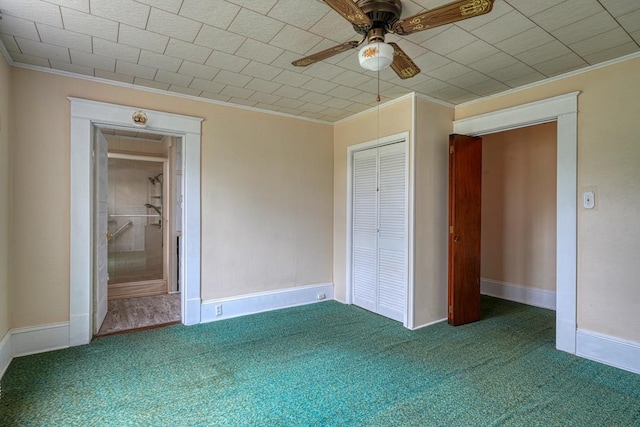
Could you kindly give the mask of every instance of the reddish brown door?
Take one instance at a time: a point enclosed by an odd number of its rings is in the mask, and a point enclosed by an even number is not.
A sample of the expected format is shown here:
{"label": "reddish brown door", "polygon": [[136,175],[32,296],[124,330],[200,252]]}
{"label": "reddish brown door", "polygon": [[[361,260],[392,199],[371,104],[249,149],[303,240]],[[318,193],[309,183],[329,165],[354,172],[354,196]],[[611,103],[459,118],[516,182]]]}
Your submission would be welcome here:
{"label": "reddish brown door", "polygon": [[449,228],[448,251],[448,322],[455,326],[480,320],[480,281],[481,205],[482,147],[482,138],[454,134],[450,135],[449,150]]}

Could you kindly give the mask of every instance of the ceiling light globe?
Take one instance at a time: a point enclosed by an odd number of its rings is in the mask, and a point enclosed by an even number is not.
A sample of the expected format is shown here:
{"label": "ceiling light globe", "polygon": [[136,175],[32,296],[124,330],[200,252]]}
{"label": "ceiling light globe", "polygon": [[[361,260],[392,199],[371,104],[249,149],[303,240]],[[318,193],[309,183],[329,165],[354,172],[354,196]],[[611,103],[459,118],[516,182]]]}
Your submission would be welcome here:
{"label": "ceiling light globe", "polygon": [[375,71],[381,70],[390,66],[393,61],[394,50],[391,45],[381,42],[374,42],[363,46],[359,51],[358,56],[360,65],[366,70]]}

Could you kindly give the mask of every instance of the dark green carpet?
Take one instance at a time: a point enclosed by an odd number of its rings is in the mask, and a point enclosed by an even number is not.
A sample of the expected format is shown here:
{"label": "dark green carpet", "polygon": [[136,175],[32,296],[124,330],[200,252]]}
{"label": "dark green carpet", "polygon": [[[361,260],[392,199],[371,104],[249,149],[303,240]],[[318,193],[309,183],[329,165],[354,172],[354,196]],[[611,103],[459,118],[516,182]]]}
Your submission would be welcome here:
{"label": "dark green carpet", "polygon": [[454,426],[640,426],[640,376],[554,350],[554,312],[484,297],[482,322],[454,328],[442,323],[413,332],[392,321],[351,306],[328,302],[190,327],[180,325],[133,334],[103,338],[85,346],[14,359],[4,377],[0,405],[0,425],[23,426],[252,426],[367,425],[384,426],[431,425]]}

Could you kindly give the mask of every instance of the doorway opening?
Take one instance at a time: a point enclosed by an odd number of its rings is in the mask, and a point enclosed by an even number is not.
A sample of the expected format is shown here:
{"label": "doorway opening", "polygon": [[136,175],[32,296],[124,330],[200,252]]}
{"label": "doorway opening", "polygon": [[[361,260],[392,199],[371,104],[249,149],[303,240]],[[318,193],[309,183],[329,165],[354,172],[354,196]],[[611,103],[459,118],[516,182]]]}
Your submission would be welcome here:
{"label": "doorway opening", "polygon": [[[175,159],[180,158],[182,142],[181,138],[163,134],[145,133],[106,127],[96,127],[96,141],[97,165],[102,160],[99,144],[106,144],[107,158],[106,167],[95,167],[95,186],[106,181],[106,191],[96,187],[95,196],[106,200],[96,200],[96,228],[105,227],[102,216],[106,216],[106,230],[96,230],[96,287],[105,286],[100,266],[107,262],[106,283],[107,307],[106,314],[101,318],[105,303],[99,300],[105,289],[95,289],[96,313],[93,334],[100,336],[179,323],[181,318],[181,304],[179,270],[180,261],[179,244],[182,220],[178,201],[182,198],[181,186],[176,184],[181,182],[182,166]],[[102,234],[106,235],[106,251],[101,248]],[[106,215],[100,207],[106,201]]]}

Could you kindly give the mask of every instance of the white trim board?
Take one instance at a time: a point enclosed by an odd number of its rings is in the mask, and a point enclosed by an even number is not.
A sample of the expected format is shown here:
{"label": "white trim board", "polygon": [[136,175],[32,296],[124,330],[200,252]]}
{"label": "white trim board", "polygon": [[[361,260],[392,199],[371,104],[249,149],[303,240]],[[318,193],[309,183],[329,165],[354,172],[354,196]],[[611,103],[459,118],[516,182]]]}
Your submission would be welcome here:
{"label": "white trim board", "polygon": [[576,336],[577,322],[576,317],[577,295],[577,147],[578,137],[577,130],[578,96],[580,92],[573,92],[567,94],[490,113],[454,121],[454,133],[478,136],[548,122],[557,121],[557,182],[556,187],[557,201],[556,224],[557,233],[556,248],[556,349],[576,354]]}
{"label": "white trim board", "polygon": [[183,139],[183,239],[182,264],[180,269],[182,288],[182,323],[187,324],[200,324],[200,241],[201,237],[200,228],[201,123],[204,119],[144,109],[149,121],[145,128],[133,124],[132,115],[138,108],[69,97],[71,105],[70,171],[70,290],[69,345],[79,345],[89,343],[92,337],[93,277],[93,244],[92,239],[93,219],[92,204],[93,196],[92,127],[98,125],[177,136]]}
{"label": "white trim board", "polygon": [[[332,283],[322,283],[317,284],[277,290],[226,298],[203,301],[202,306],[202,322],[209,322],[238,317],[251,314],[309,304],[334,299],[334,287]],[[219,305],[221,309],[221,314],[216,316],[216,309]],[[324,298],[319,297],[324,293]]]}
{"label": "white trim board", "polygon": [[616,367],[621,369],[640,374],[640,343],[635,342],[582,329],[578,329],[576,337],[576,355],[601,363]]}
{"label": "white trim board", "polygon": [[545,290],[528,287],[512,283],[499,281],[485,278],[481,278],[481,294],[516,302],[547,309],[555,310],[556,304],[556,292]]}
{"label": "white trim board", "polygon": [[0,341],[0,380],[1,380],[9,365],[12,359],[11,348],[11,331],[9,330]]}

